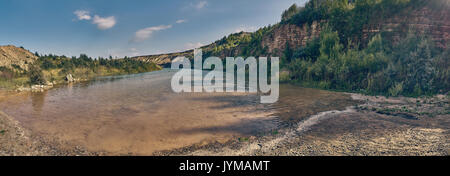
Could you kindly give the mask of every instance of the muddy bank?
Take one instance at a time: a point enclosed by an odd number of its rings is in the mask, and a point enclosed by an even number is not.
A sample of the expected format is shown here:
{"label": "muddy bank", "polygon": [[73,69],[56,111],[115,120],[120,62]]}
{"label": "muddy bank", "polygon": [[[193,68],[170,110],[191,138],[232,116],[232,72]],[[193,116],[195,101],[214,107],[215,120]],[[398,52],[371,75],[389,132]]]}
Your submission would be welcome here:
{"label": "muddy bank", "polygon": [[279,129],[274,133],[263,136],[251,136],[244,140],[237,139],[222,143],[213,143],[206,145],[199,144],[175,150],[155,153],[157,155],[258,155],[320,156],[324,155],[341,156],[353,155],[360,156],[401,155],[415,156],[434,155],[449,155],[450,149],[449,133],[450,125],[450,109],[448,96],[436,96],[432,98],[391,98],[359,95],[351,93],[352,99],[364,102],[356,106],[351,106],[344,110],[337,110],[322,112],[307,118],[290,127]]}

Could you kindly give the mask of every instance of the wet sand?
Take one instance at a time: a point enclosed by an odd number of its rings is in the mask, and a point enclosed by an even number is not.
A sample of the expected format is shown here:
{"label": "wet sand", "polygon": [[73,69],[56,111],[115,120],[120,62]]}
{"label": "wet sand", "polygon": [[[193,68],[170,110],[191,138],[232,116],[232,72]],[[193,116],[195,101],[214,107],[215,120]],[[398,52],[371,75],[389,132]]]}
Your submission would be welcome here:
{"label": "wet sand", "polygon": [[[351,106],[344,110],[325,111],[309,117],[290,127],[283,128],[276,134],[271,134],[260,137],[253,137],[246,141],[231,141],[226,144],[215,143],[205,146],[195,145],[175,150],[162,152],[158,155],[222,155],[233,156],[237,155],[288,156],[448,156],[450,152],[450,107],[448,97],[440,96],[429,98],[389,98],[351,94],[352,98],[365,103],[357,106]],[[416,118],[404,116],[405,112]],[[383,113],[388,109],[390,114]],[[393,110],[394,106],[401,110]]]}

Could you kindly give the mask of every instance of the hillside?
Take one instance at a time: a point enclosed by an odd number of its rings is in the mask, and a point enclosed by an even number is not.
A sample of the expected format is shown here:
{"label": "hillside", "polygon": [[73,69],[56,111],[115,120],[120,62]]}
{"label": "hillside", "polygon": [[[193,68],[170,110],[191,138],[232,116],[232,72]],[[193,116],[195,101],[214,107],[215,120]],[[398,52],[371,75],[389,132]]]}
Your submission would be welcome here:
{"label": "hillside", "polygon": [[39,58],[27,50],[10,45],[6,46],[0,46],[0,67],[6,67],[6,68],[18,71],[25,71],[29,70],[29,65],[37,60]]}
{"label": "hillside", "polygon": [[[450,90],[449,44],[450,40],[450,2],[446,0],[359,0],[355,1],[339,0],[311,0],[302,7],[294,5],[283,13],[281,22],[272,26],[267,26],[252,33],[244,33],[232,34],[209,45],[203,47],[204,57],[215,56],[223,58],[227,56],[276,56],[281,58],[281,69],[285,71],[279,76],[282,81],[296,83],[306,87],[310,87],[396,96],[401,95],[415,96],[427,94],[446,93]],[[192,57],[192,50],[180,53],[138,57],[134,58],[167,66],[171,60],[180,55]]]}
{"label": "hillside", "polygon": [[[413,5],[406,5],[397,7],[394,12],[385,13],[381,16],[377,14],[365,14],[363,24],[353,29],[347,31],[347,33],[352,33],[352,36],[343,36],[358,42],[362,45],[366,45],[371,37],[381,33],[394,43],[398,43],[400,39],[404,38],[409,31],[413,31],[421,35],[428,36],[434,41],[436,46],[445,49],[450,41],[450,17],[449,2],[444,0],[434,0],[430,1],[416,0],[411,1],[418,1]],[[262,54],[278,56],[282,56],[287,46],[292,50],[298,49],[305,46],[310,41],[315,38],[319,37],[323,25],[329,22],[331,17],[323,17],[319,18],[305,15],[298,12],[297,13],[275,25],[263,28],[253,33],[238,33],[230,35],[209,45],[201,47],[207,54],[221,57],[232,56],[258,54]],[[192,57],[193,50],[183,52],[134,57],[135,59],[154,62],[161,65],[166,65],[174,58],[180,56]],[[337,21],[343,29],[350,29],[350,18],[345,21]],[[366,10],[372,12],[377,10],[373,7]],[[308,4],[312,4],[318,0],[308,2]],[[299,9],[306,9],[303,7],[296,7]],[[263,51],[257,51],[258,49]]]}
{"label": "hillside", "polygon": [[[232,34],[226,37],[211,44],[201,47],[204,51],[208,52],[221,51],[216,53],[215,52],[215,56],[224,57],[234,55],[240,55],[240,48],[242,47],[241,42],[245,41],[250,38],[251,33],[245,32],[238,33]],[[187,51],[172,53],[153,55],[149,55],[133,57],[132,59],[147,62],[153,62],[159,65],[166,66],[170,66],[171,61],[177,57],[182,56],[189,58],[193,58],[193,50],[189,50]]]}
{"label": "hillside", "polygon": [[70,57],[53,55],[51,54],[38,56],[21,47],[20,48],[10,45],[6,46],[0,46],[0,89],[26,91],[30,90],[35,91],[40,91],[51,88],[56,84],[61,84],[80,81],[85,81],[100,76],[105,76],[149,72],[162,69],[159,65],[151,62],[145,62],[134,60],[128,58],[120,59],[93,58],[81,53],[79,57]]}

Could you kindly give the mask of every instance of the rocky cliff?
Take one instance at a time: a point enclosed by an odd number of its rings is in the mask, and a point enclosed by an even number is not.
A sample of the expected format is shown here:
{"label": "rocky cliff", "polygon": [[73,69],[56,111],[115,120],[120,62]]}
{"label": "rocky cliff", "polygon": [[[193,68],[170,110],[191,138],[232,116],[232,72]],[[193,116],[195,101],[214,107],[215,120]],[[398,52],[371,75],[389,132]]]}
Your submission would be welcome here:
{"label": "rocky cliff", "polygon": [[7,46],[0,46],[0,67],[5,67],[19,72],[28,70],[29,69],[29,65],[31,64],[39,58],[32,53],[27,50],[10,45]]}
{"label": "rocky cliff", "polygon": [[286,42],[290,48],[298,48],[302,46],[305,46],[307,42],[319,36],[320,32],[320,24],[322,24],[318,22],[314,22],[310,25],[305,23],[302,27],[296,26],[298,25],[290,24],[280,25],[274,29],[272,31],[269,35],[264,36],[261,44],[263,48],[267,47],[269,53],[272,53],[276,55],[284,51],[287,45],[286,46]]}
{"label": "rocky cliff", "polygon": [[[362,36],[358,36],[362,39],[363,43],[367,42],[370,38],[376,34],[381,33],[396,43],[407,35],[410,31],[418,35],[422,35],[430,37],[435,43],[437,47],[444,48],[448,47],[450,40],[450,9],[443,7],[430,9],[432,8],[428,6],[418,8],[411,8],[403,9],[395,15],[384,20],[378,20],[375,18],[366,25],[362,31]],[[275,53],[279,55],[284,51],[287,43],[290,48],[298,48],[306,45],[306,42],[320,35],[320,26],[326,21],[314,22],[311,25],[307,24],[300,26],[289,24],[281,25],[273,30],[269,35],[264,37],[262,44],[262,48],[267,46],[270,53]]]}
{"label": "rocky cliff", "polygon": [[384,21],[376,21],[372,24],[366,27],[363,31],[364,35],[362,37],[366,39],[375,33],[383,32],[388,36],[390,36],[394,43],[398,41],[411,31],[418,35],[424,35],[430,37],[435,43],[437,47],[443,48],[447,48],[449,44],[450,40],[450,9],[444,6],[442,7],[431,7],[427,6],[429,7],[425,7],[414,9],[405,9],[400,13],[396,15],[391,17]]}

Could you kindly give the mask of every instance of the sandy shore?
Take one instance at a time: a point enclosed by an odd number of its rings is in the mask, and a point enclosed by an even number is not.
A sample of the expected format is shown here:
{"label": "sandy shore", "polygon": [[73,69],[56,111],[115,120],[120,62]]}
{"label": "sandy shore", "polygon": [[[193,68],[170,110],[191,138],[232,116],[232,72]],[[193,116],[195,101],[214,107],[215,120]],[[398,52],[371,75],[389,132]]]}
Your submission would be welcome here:
{"label": "sandy shore", "polygon": [[[45,139],[40,136],[34,135],[27,129],[22,127],[18,121],[12,117],[0,110],[0,156],[63,156],[86,155],[99,155],[102,153],[97,153],[89,152],[82,147],[75,145],[68,144],[60,141]],[[16,94],[20,94],[20,92],[6,91],[0,91],[0,102],[7,95]]]}
{"label": "sandy shore", "polygon": [[[285,122],[289,125],[280,125],[280,128],[269,133],[256,136],[250,136],[217,142],[201,143],[181,148],[175,150],[155,152],[154,155],[225,155],[229,156],[240,155],[285,155],[304,156],[331,155],[336,156],[355,155],[359,156],[376,155],[448,155],[450,151],[449,133],[450,125],[450,109],[448,96],[437,96],[430,98],[392,98],[368,96],[357,94],[350,94],[353,99],[362,102],[359,106],[350,106],[344,110],[335,110],[318,113],[298,122]],[[47,138],[31,134],[29,130],[23,128],[15,119],[0,111],[0,155],[14,156],[19,155],[58,155],[110,155],[107,153],[91,152],[80,146],[56,140],[51,141]]]}
{"label": "sandy shore", "polygon": [[18,121],[4,113],[5,112],[0,111],[0,156],[82,156],[99,155],[103,155],[102,153],[98,153],[90,152],[80,146],[68,144],[60,141],[44,139],[43,137],[30,134],[30,131],[22,127],[21,126]]}
{"label": "sandy shore", "polygon": [[275,133],[259,137],[252,136],[245,140],[233,140],[226,143],[214,143],[206,145],[195,145],[175,150],[156,153],[156,155],[225,155],[229,156],[242,155],[257,155],[320,156],[324,155],[341,156],[364,156],[405,155],[410,156],[449,155],[450,151],[449,131],[450,127],[450,110],[448,97],[442,95],[431,98],[392,98],[368,96],[357,94],[351,94],[353,99],[363,101],[361,105],[348,107],[345,111],[327,111],[311,116],[295,125],[286,128],[280,129]]}

